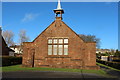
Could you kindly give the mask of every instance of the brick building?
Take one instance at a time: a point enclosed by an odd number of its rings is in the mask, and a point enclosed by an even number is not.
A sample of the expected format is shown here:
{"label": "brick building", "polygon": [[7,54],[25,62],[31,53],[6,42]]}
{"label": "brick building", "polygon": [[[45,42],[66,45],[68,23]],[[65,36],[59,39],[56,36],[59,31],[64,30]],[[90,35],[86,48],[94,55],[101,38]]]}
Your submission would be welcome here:
{"label": "brick building", "polygon": [[10,49],[6,43],[2,35],[2,30],[0,26],[0,56],[13,56],[14,54],[14,50]]}
{"label": "brick building", "polygon": [[0,56],[9,56],[9,49],[2,35],[2,30],[0,26]]}
{"label": "brick building", "polygon": [[99,68],[96,64],[96,43],[94,42],[86,42],[81,39],[75,32],[62,21],[62,15],[64,12],[60,5],[60,1],[58,1],[58,5],[57,9],[54,10],[54,12],[56,15],[56,19],[36,38],[31,42],[24,42],[23,45],[23,63],[22,63],[24,67],[46,67],[63,68],[69,68],[86,69],[99,69]]}

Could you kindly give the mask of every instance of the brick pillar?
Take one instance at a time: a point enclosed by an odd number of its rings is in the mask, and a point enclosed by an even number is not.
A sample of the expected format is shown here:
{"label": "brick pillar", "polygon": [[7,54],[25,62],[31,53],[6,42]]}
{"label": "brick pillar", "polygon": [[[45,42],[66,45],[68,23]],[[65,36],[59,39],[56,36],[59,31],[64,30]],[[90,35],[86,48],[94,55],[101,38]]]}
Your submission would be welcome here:
{"label": "brick pillar", "polygon": [[86,48],[85,53],[84,57],[85,55],[84,59],[85,63],[84,61],[85,66],[96,66],[96,43],[86,43]]}

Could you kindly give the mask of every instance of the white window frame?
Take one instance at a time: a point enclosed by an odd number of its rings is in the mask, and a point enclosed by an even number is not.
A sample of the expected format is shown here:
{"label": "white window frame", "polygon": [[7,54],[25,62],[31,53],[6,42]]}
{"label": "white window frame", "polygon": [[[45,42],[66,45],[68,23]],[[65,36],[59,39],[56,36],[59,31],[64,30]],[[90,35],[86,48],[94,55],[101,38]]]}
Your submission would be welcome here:
{"label": "white window frame", "polygon": [[[59,56],[66,55],[70,55],[68,53],[68,47],[69,39],[67,38],[48,38],[48,51],[48,55],[61,55]],[[52,45],[52,52],[51,50],[52,54],[50,52],[49,54],[50,49],[49,51],[49,45]],[[59,46],[63,45],[62,46],[62,47]],[[67,47],[67,48],[65,47],[66,45]],[[61,48],[62,51],[60,51]],[[56,48],[55,46],[56,44]],[[51,40],[53,41],[50,41]],[[65,51],[66,51],[66,52],[65,53]]]}

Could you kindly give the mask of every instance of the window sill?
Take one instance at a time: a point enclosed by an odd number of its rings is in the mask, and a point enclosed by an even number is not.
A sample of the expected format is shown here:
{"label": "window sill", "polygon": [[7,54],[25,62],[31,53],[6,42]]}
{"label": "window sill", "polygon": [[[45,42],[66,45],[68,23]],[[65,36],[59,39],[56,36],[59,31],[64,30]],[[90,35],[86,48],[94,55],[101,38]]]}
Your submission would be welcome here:
{"label": "window sill", "polygon": [[49,55],[46,57],[44,58],[72,58],[67,55]]}

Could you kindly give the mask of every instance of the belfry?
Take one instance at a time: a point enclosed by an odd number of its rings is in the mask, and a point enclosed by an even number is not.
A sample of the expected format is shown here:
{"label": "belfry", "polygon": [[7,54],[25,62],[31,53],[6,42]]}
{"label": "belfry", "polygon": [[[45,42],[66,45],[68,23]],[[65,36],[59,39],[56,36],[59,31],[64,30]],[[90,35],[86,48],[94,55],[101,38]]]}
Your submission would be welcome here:
{"label": "belfry", "polygon": [[[64,11],[61,7],[60,0],[58,0],[58,4],[57,9],[54,9],[54,13],[56,14],[56,19],[61,19],[62,21],[62,14],[64,14]],[[58,17],[58,15],[59,15],[59,16]]]}

